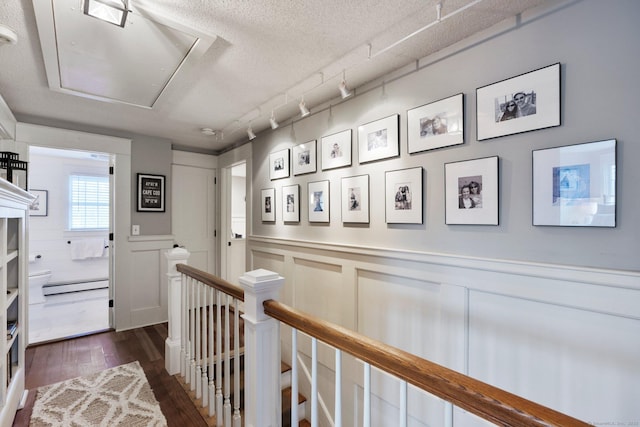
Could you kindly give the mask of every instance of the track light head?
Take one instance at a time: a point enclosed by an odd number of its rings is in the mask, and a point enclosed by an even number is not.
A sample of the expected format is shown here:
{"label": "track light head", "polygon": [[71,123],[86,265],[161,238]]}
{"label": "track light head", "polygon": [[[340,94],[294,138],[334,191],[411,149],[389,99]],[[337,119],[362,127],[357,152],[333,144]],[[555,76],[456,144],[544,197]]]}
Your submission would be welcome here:
{"label": "track light head", "polygon": [[345,80],[342,80],[338,87],[341,95],[342,99],[345,99],[353,95],[353,92],[348,89],[346,84]]}
{"label": "track light head", "polygon": [[254,132],[253,132],[251,127],[250,126],[247,130],[247,133],[249,140],[252,140],[256,138],[256,136]]}
{"label": "track light head", "polygon": [[304,117],[308,116],[310,113],[309,109],[306,106],[304,99],[299,103],[299,107],[301,114],[301,116]]}
{"label": "track light head", "polygon": [[274,130],[278,128],[279,126],[279,125],[275,118],[274,112],[272,110],[272,113],[269,121],[270,121],[271,128]]}

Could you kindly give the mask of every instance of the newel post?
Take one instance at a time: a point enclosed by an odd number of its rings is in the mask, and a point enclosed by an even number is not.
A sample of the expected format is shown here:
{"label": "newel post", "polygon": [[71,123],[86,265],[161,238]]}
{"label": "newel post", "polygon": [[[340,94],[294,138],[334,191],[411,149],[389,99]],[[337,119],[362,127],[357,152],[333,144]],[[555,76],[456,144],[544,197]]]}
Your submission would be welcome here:
{"label": "newel post", "polygon": [[190,254],[186,249],[177,247],[166,252],[166,256],[168,260],[168,336],[165,342],[165,368],[170,375],[173,375],[180,372],[181,354],[181,274],[176,269],[176,265],[181,263],[186,264]]}
{"label": "newel post", "polygon": [[262,269],[252,271],[247,272],[238,279],[244,291],[244,304],[245,312],[243,316],[245,328],[245,421],[246,427],[281,426],[280,351],[280,322],[264,314],[263,301],[277,298],[280,290],[284,282],[284,278],[273,272]]}

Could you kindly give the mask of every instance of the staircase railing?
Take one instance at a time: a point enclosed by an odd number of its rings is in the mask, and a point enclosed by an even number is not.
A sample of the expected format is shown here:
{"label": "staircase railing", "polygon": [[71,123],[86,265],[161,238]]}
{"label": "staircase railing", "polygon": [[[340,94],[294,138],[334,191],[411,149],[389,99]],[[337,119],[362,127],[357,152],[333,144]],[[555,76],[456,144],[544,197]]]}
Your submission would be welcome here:
{"label": "staircase railing", "polygon": [[[166,368],[170,374],[180,373],[202,399],[202,406],[209,406],[209,415],[215,415],[217,426],[275,426],[281,424],[280,363],[280,322],[292,327],[292,353],[293,373],[297,371],[296,335],[299,331],[311,337],[312,348],[311,409],[311,426],[318,426],[317,353],[318,340],[335,349],[335,403],[332,424],[337,427],[342,426],[341,412],[342,353],[350,354],[364,363],[364,389],[362,425],[368,427],[371,423],[371,366],[400,380],[399,426],[407,426],[407,383],[412,385],[445,401],[445,425],[452,426],[454,405],[497,425],[508,426],[585,426],[589,424],[437,364],[289,307],[275,300],[285,279],[275,273],[264,270],[249,272],[240,278],[241,289],[219,278],[184,264],[189,254],[185,253],[170,253],[169,332],[166,348]],[[234,362],[234,372],[239,373],[240,346],[239,315],[243,301],[245,375],[244,380],[244,421],[241,420],[239,404],[242,386],[236,382],[233,387],[234,404],[232,412],[230,400],[229,367]],[[291,425],[297,425],[297,378],[293,377]],[[232,311],[235,330],[231,333],[230,318]],[[230,348],[229,334],[234,336],[235,344]],[[182,325],[176,329],[175,321]]]}

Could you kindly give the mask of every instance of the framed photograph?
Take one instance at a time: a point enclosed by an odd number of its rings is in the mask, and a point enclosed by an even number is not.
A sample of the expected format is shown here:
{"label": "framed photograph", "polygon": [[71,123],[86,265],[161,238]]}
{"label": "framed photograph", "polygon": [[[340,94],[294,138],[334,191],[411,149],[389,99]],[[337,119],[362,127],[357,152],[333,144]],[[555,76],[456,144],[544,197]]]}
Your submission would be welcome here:
{"label": "framed photograph", "polygon": [[455,224],[498,225],[499,194],[498,181],[498,156],[450,163],[445,163],[445,224]]}
{"label": "framed photograph", "polygon": [[321,140],[322,162],[322,170],[327,170],[351,165],[352,161],[352,133],[351,128],[331,135],[322,137]]}
{"label": "framed photograph", "polygon": [[298,175],[316,172],[316,139],[305,143],[294,146],[292,155],[293,159],[293,174]]}
{"label": "framed photograph", "polygon": [[289,162],[289,148],[285,149],[274,152],[269,154],[270,170],[270,179],[272,180],[289,177],[290,173]]}
{"label": "framed photograph", "polygon": [[477,129],[477,137],[478,141],[502,136],[552,127],[560,125],[560,62],[519,76],[476,89]]}
{"label": "framed photograph", "polygon": [[395,223],[422,224],[423,220],[423,167],[414,168],[385,172],[385,211],[386,223]]}
{"label": "framed photograph", "polygon": [[48,216],[48,190],[35,190],[33,189],[28,192],[37,197],[30,206],[29,209],[29,216]]}
{"label": "framed photograph", "polygon": [[137,212],[165,212],[165,176],[161,175],[156,175],[137,173],[137,179],[138,183],[137,190]]}
{"label": "framed photograph", "polygon": [[359,126],[358,131],[358,152],[360,164],[377,160],[394,157],[399,155],[399,115],[396,114],[385,118]]}
{"label": "framed photograph", "polygon": [[407,126],[408,150],[410,154],[464,143],[464,116],[463,93],[416,108],[407,111]]}
{"label": "framed photograph", "polygon": [[329,194],[330,184],[329,180],[323,180],[325,181],[308,182],[308,199],[309,197],[308,221],[311,222],[330,223],[330,192]]}
{"label": "framed photograph", "polygon": [[342,192],[342,223],[369,223],[369,175],[359,175],[361,176],[346,177],[342,178],[341,186]]}
{"label": "framed photograph", "polygon": [[294,184],[296,185],[283,186],[282,191],[283,220],[285,222],[300,222],[300,195],[299,184]]}
{"label": "framed photograph", "polygon": [[616,227],[616,139],[607,140],[533,151],[533,225],[592,227]]}
{"label": "framed photograph", "polygon": [[270,188],[266,189],[261,189],[261,199],[262,211],[261,218],[263,222],[271,222],[275,221],[275,188]]}

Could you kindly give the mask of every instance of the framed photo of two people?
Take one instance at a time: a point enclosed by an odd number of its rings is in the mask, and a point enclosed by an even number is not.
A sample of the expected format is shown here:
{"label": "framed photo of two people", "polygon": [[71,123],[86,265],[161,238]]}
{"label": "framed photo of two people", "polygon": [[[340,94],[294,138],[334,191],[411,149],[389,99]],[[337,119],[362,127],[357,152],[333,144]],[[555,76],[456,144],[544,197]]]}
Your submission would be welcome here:
{"label": "framed photo of two people", "polygon": [[476,89],[477,129],[477,137],[479,141],[512,134],[536,130],[560,125],[560,63],[552,65]]}

